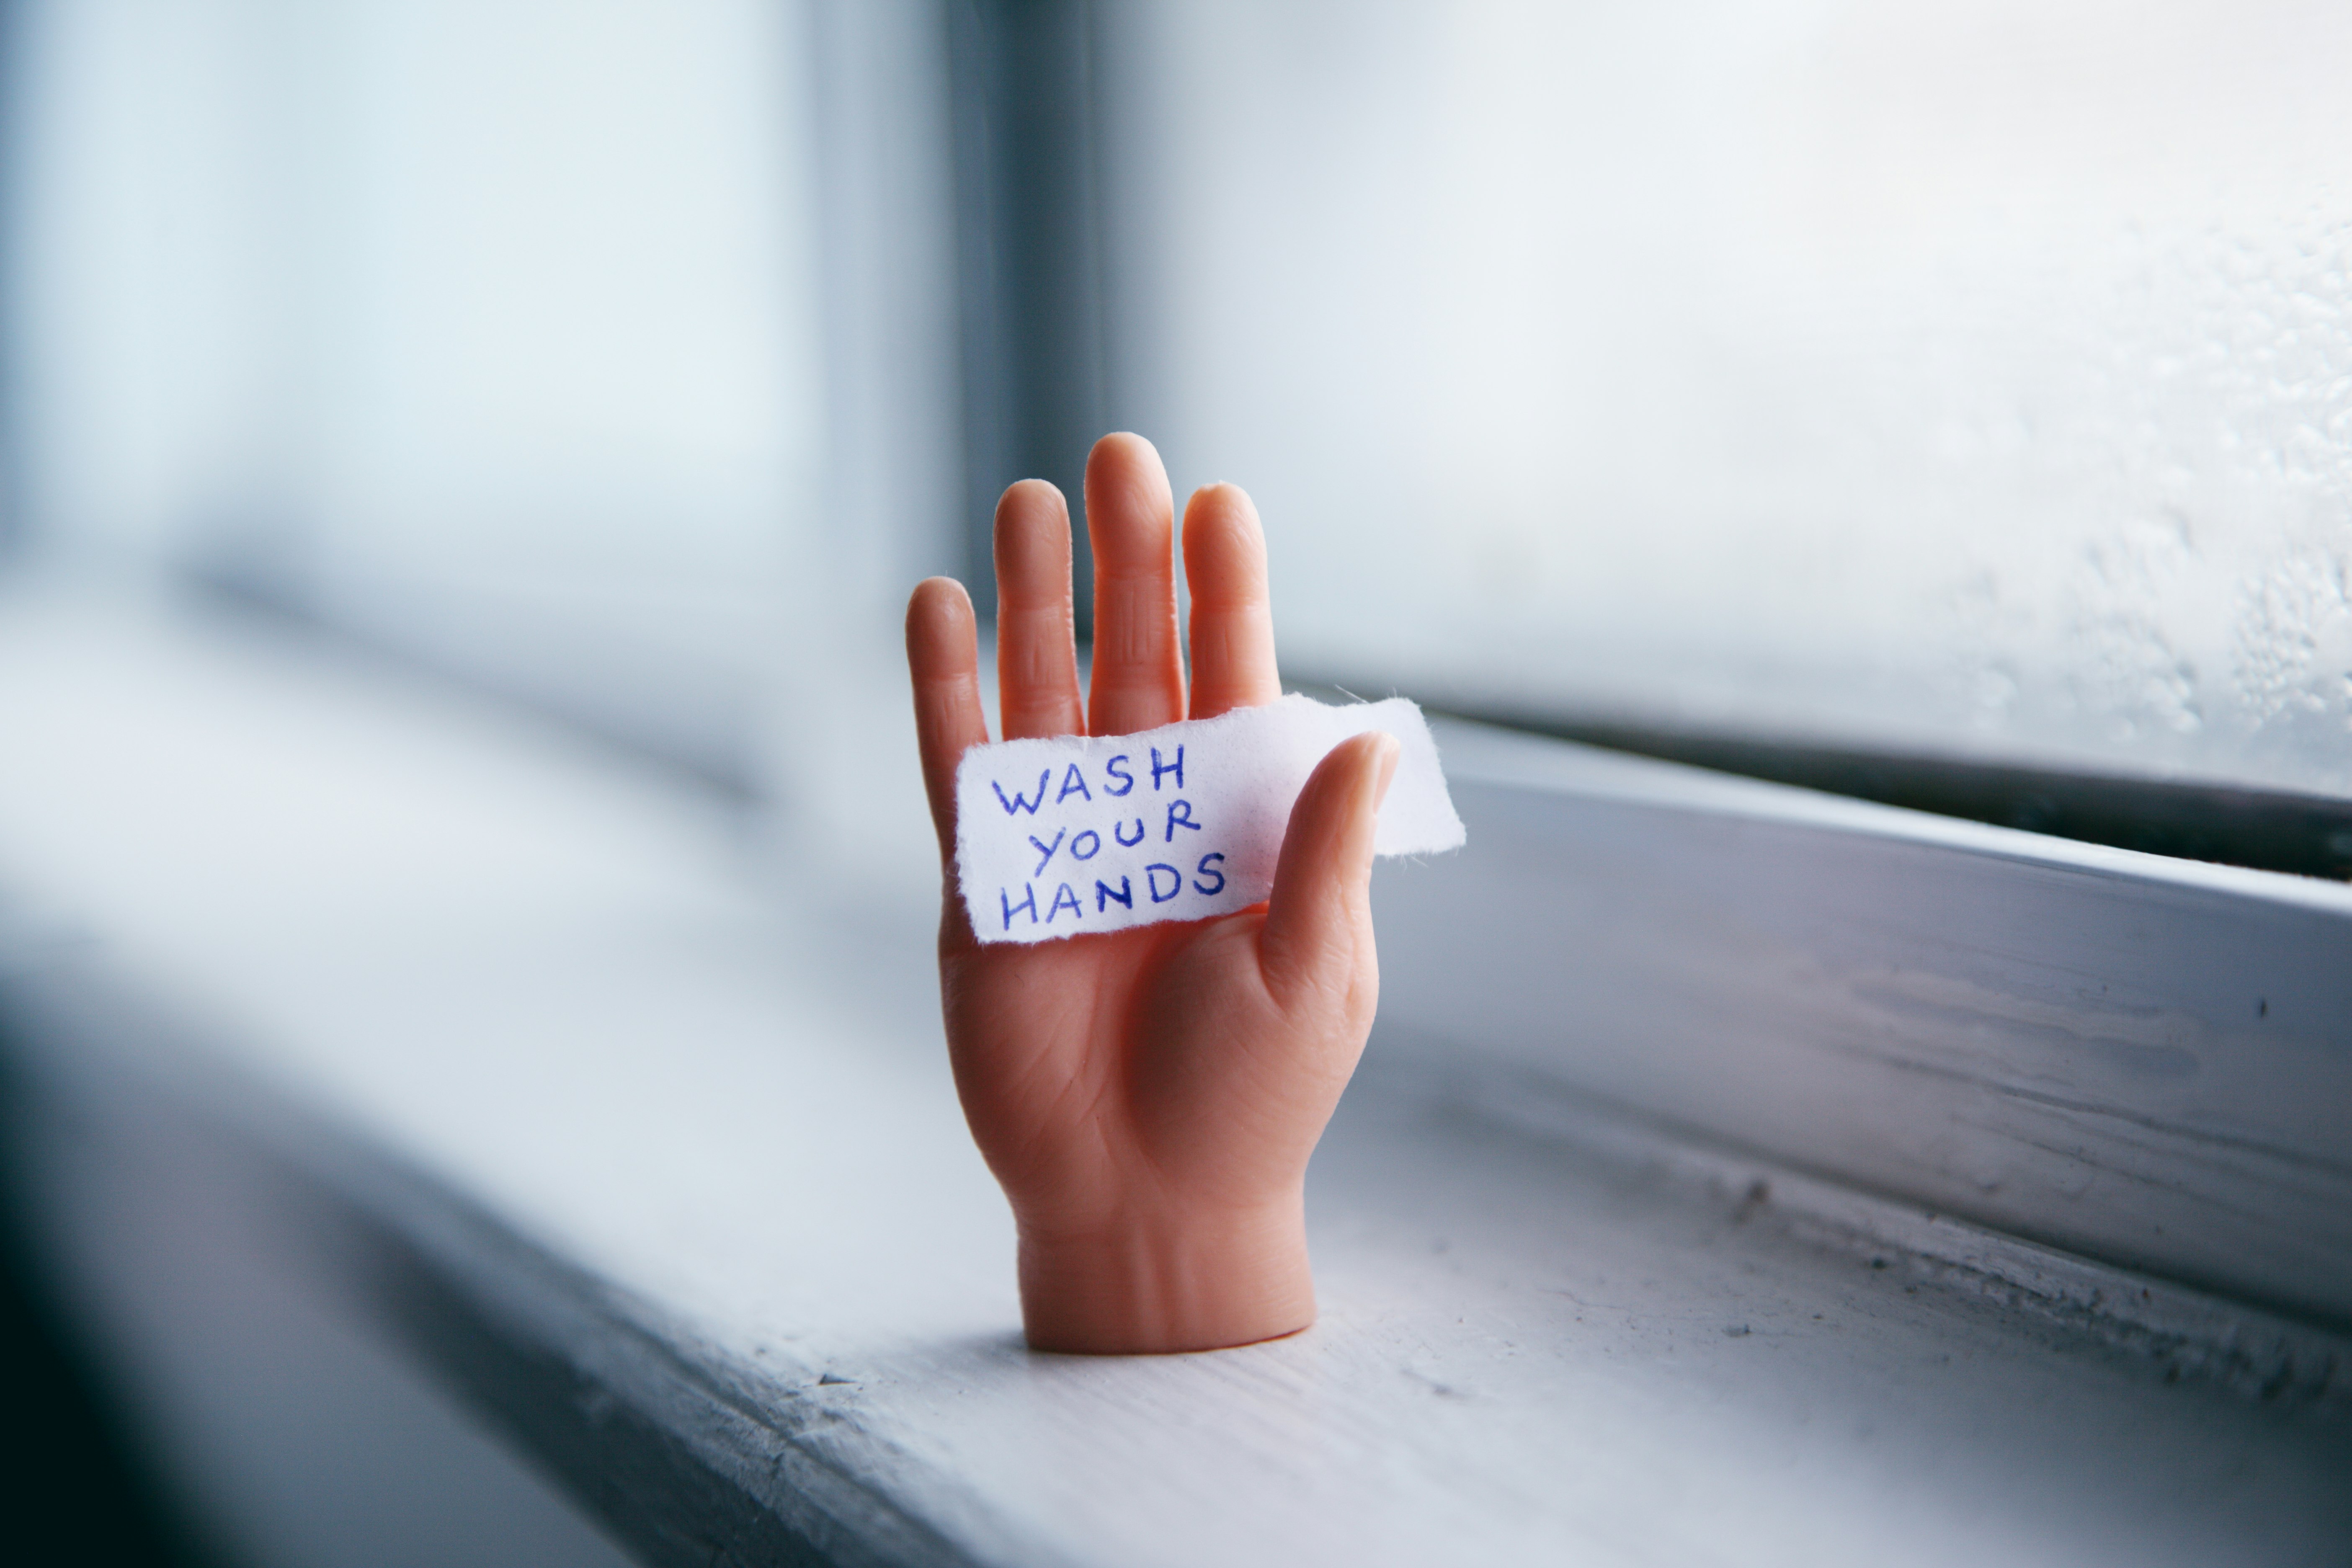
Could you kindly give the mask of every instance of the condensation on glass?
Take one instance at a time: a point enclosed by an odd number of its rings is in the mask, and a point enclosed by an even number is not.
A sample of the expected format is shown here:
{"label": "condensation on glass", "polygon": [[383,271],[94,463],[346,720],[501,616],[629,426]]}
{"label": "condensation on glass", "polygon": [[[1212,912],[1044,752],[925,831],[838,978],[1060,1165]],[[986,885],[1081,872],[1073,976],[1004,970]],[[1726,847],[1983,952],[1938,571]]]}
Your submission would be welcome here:
{"label": "condensation on glass", "polygon": [[1181,481],[1228,478],[1251,487],[1268,518],[1288,663],[1343,679],[1488,704],[2352,795],[2352,10],[2326,4],[1795,4],[1261,5],[1185,2],[1112,12],[1118,79],[1105,94],[1116,240],[1118,407],[1163,438]]}

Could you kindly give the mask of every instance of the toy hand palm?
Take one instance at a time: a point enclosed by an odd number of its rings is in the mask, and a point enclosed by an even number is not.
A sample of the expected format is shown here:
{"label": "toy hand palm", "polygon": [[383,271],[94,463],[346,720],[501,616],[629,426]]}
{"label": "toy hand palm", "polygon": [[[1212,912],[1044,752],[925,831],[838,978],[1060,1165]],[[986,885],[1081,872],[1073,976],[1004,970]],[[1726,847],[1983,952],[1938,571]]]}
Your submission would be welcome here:
{"label": "toy hand palm", "polygon": [[[974,612],[960,584],[936,578],[918,585],[908,609],[908,641],[923,768],[946,872],[940,952],[947,1038],[961,1098],[978,1145],[1009,1196],[1018,1224],[1024,1320],[1034,1348],[1104,1352],[1177,1351],[1243,1343],[1302,1329],[1315,1315],[1302,1225],[1306,1163],[1360,1057],[1375,1012],[1379,979],[1368,893],[1376,812],[1396,763],[1395,742],[1374,732],[1343,742],[1317,767],[1294,807],[1269,903],[1232,915],[1028,944],[978,942],[954,885],[954,770],[966,747],[988,741],[979,697]],[[1108,436],[1089,457],[1085,492],[1097,573],[1091,705],[1082,710],[1075,654],[1069,525],[1061,493],[1039,480],[1013,485],[1000,502],[995,525],[1000,688],[1004,738],[1136,731],[1187,718],[1171,546],[1172,497],[1156,451],[1139,437]],[[1192,595],[1191,718],[1278,698],[1262,532],[1248,498],[1229,485],[1197,491],[1185,511],[1182,553]]]}

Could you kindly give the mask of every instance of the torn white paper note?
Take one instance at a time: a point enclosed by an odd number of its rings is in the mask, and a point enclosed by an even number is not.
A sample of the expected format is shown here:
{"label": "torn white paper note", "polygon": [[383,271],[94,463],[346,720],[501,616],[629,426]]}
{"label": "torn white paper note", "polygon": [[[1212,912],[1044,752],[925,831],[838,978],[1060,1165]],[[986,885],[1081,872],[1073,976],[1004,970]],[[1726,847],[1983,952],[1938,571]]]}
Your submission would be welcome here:
{"label": "torn white paper note", "polygon": [[1233,912],[1268,898],[1293,803],[1315,767],[1340,741],[1370,729],[1384,730],[1402,743],[1398,766],[1378,819],[1375,847],[1382,857],[1435,852],[1460,847],[1466,835],[1447,792],[1433,740],[1417,706],[1403,699],[1333,708],[1295,694],[1276,702],[1129,735],[1018,740],[972,747],[957,773],[957,865],[967,911],[981,941],[1030,942],[1172,920],[1191,920]]}

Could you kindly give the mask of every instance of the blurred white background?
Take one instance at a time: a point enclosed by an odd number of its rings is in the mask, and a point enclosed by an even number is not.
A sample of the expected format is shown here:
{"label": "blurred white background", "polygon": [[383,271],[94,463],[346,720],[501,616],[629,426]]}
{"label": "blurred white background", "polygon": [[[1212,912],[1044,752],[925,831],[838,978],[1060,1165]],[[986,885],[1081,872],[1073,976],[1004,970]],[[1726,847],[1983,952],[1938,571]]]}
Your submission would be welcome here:
{"label": "blurred white background", "polygon": [[1287,652],[1349,683],[1853,743],[2352,793],[2352,9],[2316,4],[1683,3],[1647,5],[1160,5],[1112,12],[1129,127],[1118,161],[1123,390],[1181,468],[1250,484],[1270,519]]}
{"label": "blurred white background", "polygon": [[[1055,376],[1098,390],[1082,417],[1151,435],[1183,489],[1230,479],[1257,494],[1272,537],[1285,652],[1295,673],[1481,707],[2352,795],[2352,12],[2326,4],[1538,5],[1111,4],[1027,7],[1067,37],[1075,117],[1024,132],[1084,195],[1083,288],[1006,292],[1031,199],[972,149],[1013,144],[959,47],[1008,7],[953,3],[31,0],[12,16],[7,279],[16,533],[37,557],[226,578],[438,663],[591,716],[749,794],[800,802],[841,832],[906,805],[896,752],[867,780],[793,769],[845,710],[894,702],[897,604],[921,571],[983,572],[984,498],[1017,472],[977,431]],[[1016,377],[992,368],[983,324],[1003,342],[1075,343]],[[1068,416],[1046,434],[1055,478],[1074,474],[1086,435]]]}

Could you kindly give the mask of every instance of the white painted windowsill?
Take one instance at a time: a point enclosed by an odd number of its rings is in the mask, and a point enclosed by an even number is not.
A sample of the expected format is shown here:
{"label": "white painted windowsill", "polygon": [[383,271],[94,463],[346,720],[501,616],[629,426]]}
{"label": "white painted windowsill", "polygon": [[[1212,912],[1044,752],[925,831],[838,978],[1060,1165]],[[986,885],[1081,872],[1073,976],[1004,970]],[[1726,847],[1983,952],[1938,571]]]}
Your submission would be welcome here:
{"label": "white painted windowsill", "polygon": [[[1381,871],[1384,1021],[1313,1168],[1309,1208],[1323,1320],[1292,1340],[1212,1355],[1101,1360],[1032,1355],[1020,1345],[1007,1215],[961,1124],[939,1037],[927,907],[867,909],[819,882],[746,872],[739,820],[703,799],[265,632],[106,606],[20,599],[0,606],[0,996],[59,1172],[110,1171],[106,1194],[60,1206],[64,1250],[103,1254],[132,1211],[184,1237],[234,1210],[241,1235],[444,1386],[641,1559],[1118,1563],[2336,1563],[2352,1532],[2352,1376],[2327,1273],[2281,1240],[2168,1252],[2095,1171],[2076,1198],[2034,1197],[2025,1173],[1934,1198],[1973,1159],[1965,1127],[2010,1127],[2000,1094],[1884,1156],[1865,1139],[1822,1139],[1738,1077],[1738,1061],[1792,1062],[1727,1019],[1719,1072],[1661,1034],[1662,1089],[1591,1052],[1564,1078],[1447,1031],[1428,921],[1447,863]],[[1586,800],[1682,813],[1689,832],[1868,831],[1871,809],[1560,749]],[[1455,732],[1473,846],[1511,837],[1491,797],[1533,753]],[[2344,890],[2190,871],[2182,896],[2267,899],[2334,942]],[[2281,1160],[2330,1205],[2343,1150],[2289,1117],[2246,1161]],[[2141,873],[2094,852],[1939,826],[1918,835],[2109,879]],[[235,1250],[191,1245],[143,1254],[187,1289]],[[1738,1099],[1755,1102],[1755,1139],[1713,1120]],[[2236,1114],[2222,1099],[2179,1107],[2180,1126]],[[2341,1055],[2344,1020],[2308,1035]]]}

